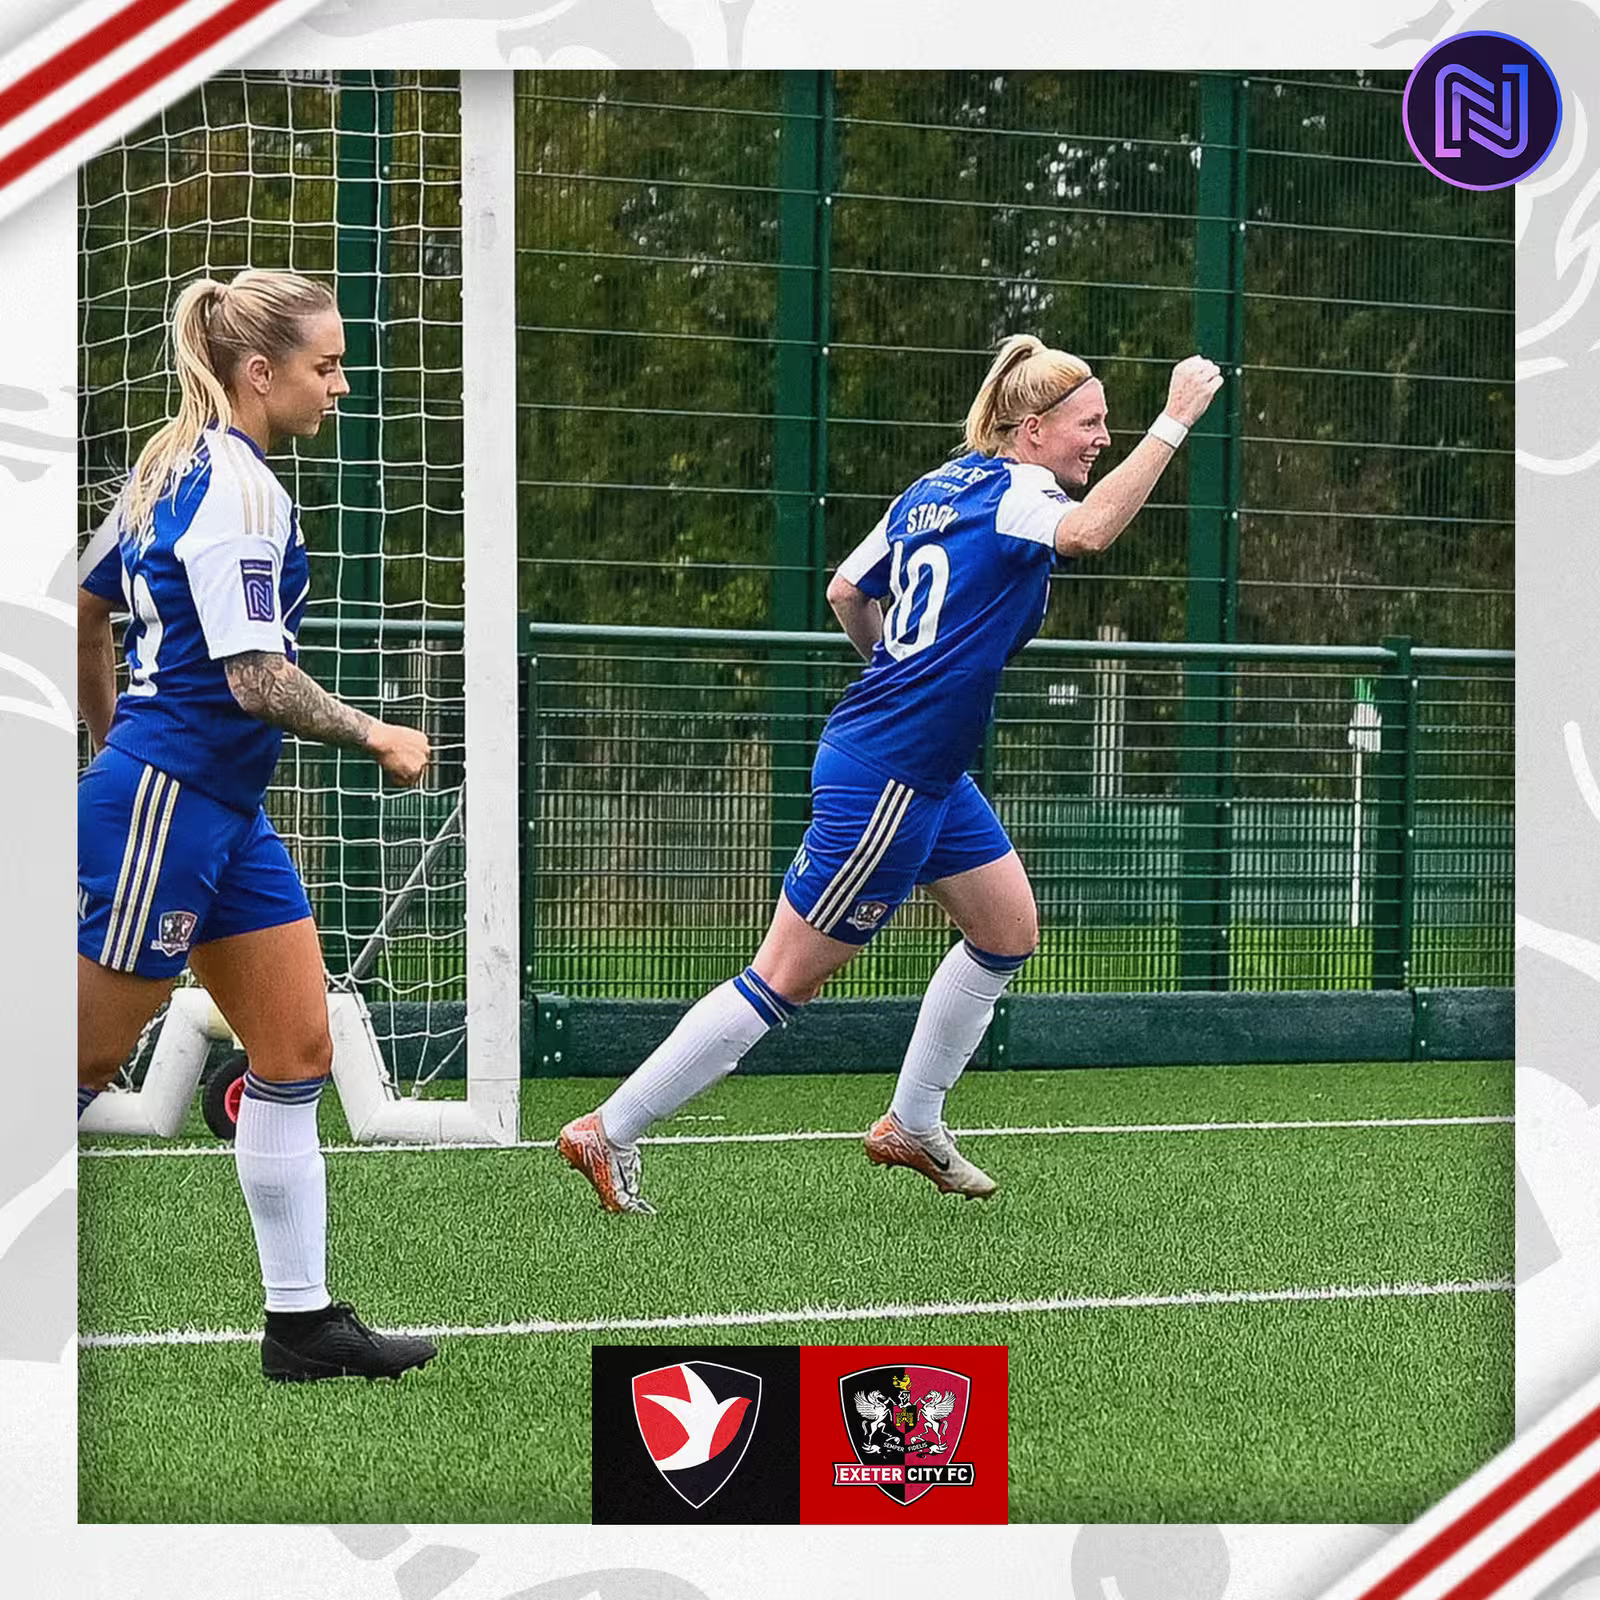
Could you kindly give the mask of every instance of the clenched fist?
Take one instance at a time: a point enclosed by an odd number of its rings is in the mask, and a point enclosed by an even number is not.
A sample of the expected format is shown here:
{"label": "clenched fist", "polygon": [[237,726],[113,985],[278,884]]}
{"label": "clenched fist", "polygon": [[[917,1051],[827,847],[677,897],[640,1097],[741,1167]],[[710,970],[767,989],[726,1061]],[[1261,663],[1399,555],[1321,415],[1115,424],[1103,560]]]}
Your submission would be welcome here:
{"label": "clenched fist", "polygon": [[404,726],[374,721],[367,732],[367,745],[385,772],[399,785],[409,787],[420,781],[429,766],[431,753],[429,741],[421,731]]}
{"label": "clenched fist", "polygon": [[1196,354],[1177,364],[1173,370],[1165,412],[1187,427],[1191,427],[1203,416],[1224,381],[1217,363]]}

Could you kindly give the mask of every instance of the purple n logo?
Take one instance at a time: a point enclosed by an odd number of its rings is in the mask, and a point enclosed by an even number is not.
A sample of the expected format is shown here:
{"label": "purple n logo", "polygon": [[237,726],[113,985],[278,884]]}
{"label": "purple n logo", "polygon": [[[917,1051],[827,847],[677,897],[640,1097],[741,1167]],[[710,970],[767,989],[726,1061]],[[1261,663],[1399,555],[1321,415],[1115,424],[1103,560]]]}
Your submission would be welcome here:
{"label": "purple n logo", "polygon": [[1402,118],[1408,143],[1423,167],[1454,187],[1476,190],[1499,190],[1528,176],[1549,156],[1561,128],[1562,113],[1560,89],[1547,63],[1531,46],[1512,36],[1487,30],[1453,35],[1433,46],[1411,72],[1402,99]]}
{"label": "purple n logo", "polygon": [[1436,158],[1460,157],[1465,113],[1465,136],[1506,159],[1521,155],[1528,145],[1528,64],[1505,64],[1497,110],[1494,83],[1465,66],[1452,64],[1439,71],[1435,86]]}
{"label": "purple n logo", "polygon": [[276,619],[275,597],[273,591],[273,564],[267,559],[241,559],[239,564],[244,595],[246,615],[249,620],[270,623]]}

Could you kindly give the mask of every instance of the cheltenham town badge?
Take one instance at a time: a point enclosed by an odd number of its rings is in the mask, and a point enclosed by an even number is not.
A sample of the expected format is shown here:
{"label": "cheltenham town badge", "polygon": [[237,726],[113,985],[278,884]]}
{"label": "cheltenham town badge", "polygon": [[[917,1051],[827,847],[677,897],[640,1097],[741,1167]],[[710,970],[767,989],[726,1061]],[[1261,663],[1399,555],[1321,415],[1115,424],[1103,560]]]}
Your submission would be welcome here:
{"label": "cheltenham town badge", "polygon": [[692,1507],[702,1507],[729,1481],[747,1451],[759,1413],[762,1380],[758,1375],[708,1361],[694,1360],[646,1372],[632,1378],[633,1409],[643,1441],[662,1478]]}
{"label": "cheltenham town badge", "polygon": [[967,1377],[947,1369],[918,1365],[903,1365],[860,1370],[838,1379],[844,1425],[855,1455],[853,1462],[835,1462],[835,1486],[875,1486],[899,1504],[910,1504],[934,1487],[970,1487],[975,1481],[973,1464],[954,1459],[969,1411],[971,1383]]}

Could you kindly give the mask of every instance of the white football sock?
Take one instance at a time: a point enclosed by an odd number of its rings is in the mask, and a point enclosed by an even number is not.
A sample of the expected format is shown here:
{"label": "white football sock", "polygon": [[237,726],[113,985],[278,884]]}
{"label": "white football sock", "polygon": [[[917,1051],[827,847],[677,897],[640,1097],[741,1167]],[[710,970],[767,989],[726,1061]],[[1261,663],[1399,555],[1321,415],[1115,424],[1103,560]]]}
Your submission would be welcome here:
{"label": "white football sock", "polygon": [[324,1078],[288,1083],[269,1082],[247,1072],[238,1114],[235,1145],[238,1174],[257,1242],[268,1311],[311,1311],[330,1304],[326,1281],[326,1198],[325,1165],[318,1141],[317,1106]]}
{"label": "white football sock", "polygon": [[904,1128],[917,1132],[929,1132],[942,1121],[945,1097],[963,1071],[982,1038],[998,1001],[1026,957],[1003,957],[981,952],[964,940],[951,947],[928,985],[889,1109]]}
{"label": "white football sock", "polygon": [[610,1142],[629,1147],[655,1122],[670,1115],[734,1069],[740,1060],[773,1026],[784,1024],[797,1008],[748,968],[704,997],[687,1012],[667,1039],[628,1077],[600,1108],[601,1123]]}

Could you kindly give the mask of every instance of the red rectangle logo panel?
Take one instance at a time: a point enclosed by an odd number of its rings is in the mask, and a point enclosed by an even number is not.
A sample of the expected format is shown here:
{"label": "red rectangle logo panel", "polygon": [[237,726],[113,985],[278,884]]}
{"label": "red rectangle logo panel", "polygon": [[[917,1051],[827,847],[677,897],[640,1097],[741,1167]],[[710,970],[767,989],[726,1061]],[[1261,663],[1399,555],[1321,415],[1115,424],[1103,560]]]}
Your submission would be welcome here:
{"label": "red rectangle logo panel", "polygon": [[1008,1521],[1008,1349],[1002,1346],[830,1346],[803,1348],[800,1353],[800,1519],[802,1523],[966,1524]]}

